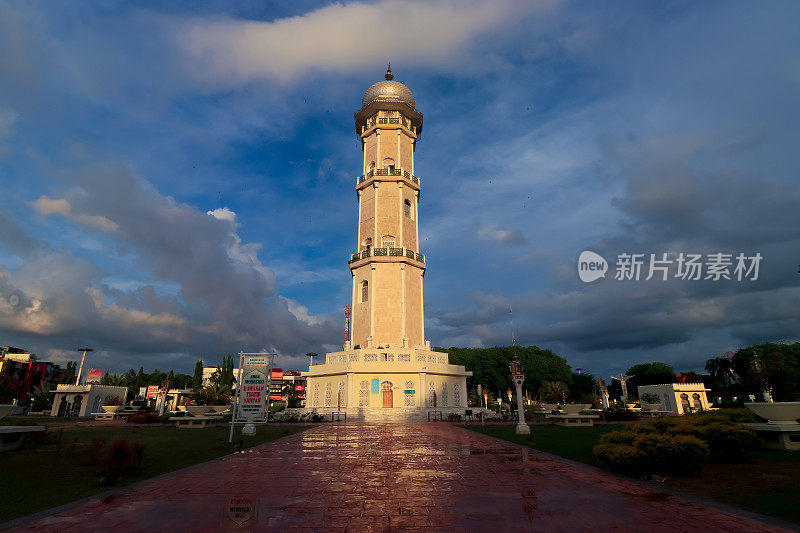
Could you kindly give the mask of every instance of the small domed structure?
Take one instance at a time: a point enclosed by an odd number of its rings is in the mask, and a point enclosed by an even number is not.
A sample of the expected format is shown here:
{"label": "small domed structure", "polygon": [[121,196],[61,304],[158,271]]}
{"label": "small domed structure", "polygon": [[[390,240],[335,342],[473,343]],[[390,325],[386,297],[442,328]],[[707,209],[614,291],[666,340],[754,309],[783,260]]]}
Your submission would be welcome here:
{"label": "small domed structure", "polygon": [[369,87],[362,100],[362,107],[377,99],[398,101],[408,103],[411,107],[415,107],[415,102],[413,94],[404,84],[393,80],[393,75],[389,64],[385,77],[385,81],[378,82]]}

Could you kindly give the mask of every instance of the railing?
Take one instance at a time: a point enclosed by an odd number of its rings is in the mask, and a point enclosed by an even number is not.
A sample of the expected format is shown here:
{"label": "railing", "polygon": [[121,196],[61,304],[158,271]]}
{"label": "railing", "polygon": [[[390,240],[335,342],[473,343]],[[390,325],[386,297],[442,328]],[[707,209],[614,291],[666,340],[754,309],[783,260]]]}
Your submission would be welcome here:
{"label": "railing", "polygon": [[401,116],[400,118],[395,117],[393,118],[382,117],[382,118],[373,117],[365,121],[366,128],[370,128],[378,124],[400,124],[412,132],[416,133],[415,129],[411,120],[404,118],[406,117]]}
{"label": "railing", "polygon": [[357,186],[376,176],[400,176],[409,180],[416,185],[420,185],[420,179],[404,169],[390,169],[374,169],[361,176],[357,176]]}
{"label": "railing", "polygon": [[418,253],[413,250],[409,249],[393,247],[377,247],[375,248],[368,248],[359,253],[351,254],[349,263],[355,262],[373,256],[406,257],[410,259],[425,263],[425,255]]}

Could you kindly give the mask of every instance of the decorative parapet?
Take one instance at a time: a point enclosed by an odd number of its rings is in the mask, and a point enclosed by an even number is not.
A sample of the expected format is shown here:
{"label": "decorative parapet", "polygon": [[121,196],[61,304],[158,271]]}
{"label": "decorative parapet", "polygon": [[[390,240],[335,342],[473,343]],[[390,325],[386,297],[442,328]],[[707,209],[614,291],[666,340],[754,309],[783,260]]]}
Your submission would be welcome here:
{"label": "decorative parapet", "polygon": [[438,352],[416,348],[367,348],[326,354],[325,363],[311,366],[307,375],[322,375],[346,372],[417,372],[459,374],[472,375],[463,366],[449,364],[448,353]]}

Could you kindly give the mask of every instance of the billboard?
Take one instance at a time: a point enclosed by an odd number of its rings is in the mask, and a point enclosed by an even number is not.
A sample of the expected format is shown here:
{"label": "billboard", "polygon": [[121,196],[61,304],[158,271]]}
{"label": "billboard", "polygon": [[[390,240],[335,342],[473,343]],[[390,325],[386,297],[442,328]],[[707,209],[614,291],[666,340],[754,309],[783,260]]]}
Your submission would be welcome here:
{"label": "billboard", "polygon": [[260,355],[243,355],[241,370],[241,388],[238,393],[237,421],[251,422],[262,422],[266,420],[266,411],[268,387],[268,380],[270,373],[271,357]]}
{"label": "billboard", "polygon": [[85,383],[99,383],[101,379],[102,373],[102,369],[93,369],[91,368],[87,371]]}
{"label": "billboard", "polygon": [[157,398],[158,392],[159,390],[159,386],[155,385],[151,385],[147,387],[147,393],[146,398],[149,399],[153,399]]}

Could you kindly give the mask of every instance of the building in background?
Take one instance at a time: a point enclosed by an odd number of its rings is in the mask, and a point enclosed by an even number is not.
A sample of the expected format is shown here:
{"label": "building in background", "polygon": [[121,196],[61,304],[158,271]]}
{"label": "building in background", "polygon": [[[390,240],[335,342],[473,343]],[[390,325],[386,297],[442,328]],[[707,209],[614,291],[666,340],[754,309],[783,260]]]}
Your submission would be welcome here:
{"label": "building in background", "polygon": [[56,382],[62,371],[59,365],[45,361],[39,361],[36,355],[29,353],[23,349],[3,345],[0,349],[0,374],[5,383],[5,389],[12,397],[5,400],[10,401],[16,400],[21,403],[29,402],[31,393],[36,387],[55,386]]}
{"label": "building in background", "polygon": [[655,395],[659,397],[660,401],[660,411],[668,411],[679,415],[709,410],[711,406],[708,401],[707,394],[710,390],[702,383],[697,382],[693,383],[674,383],[654,385],[646,385],[638,386],[638,394],[640,399],[645,394]]}

